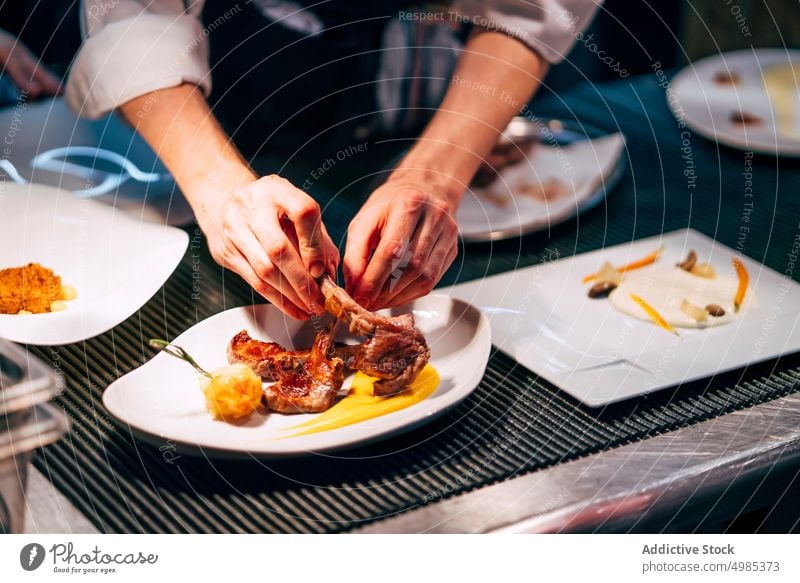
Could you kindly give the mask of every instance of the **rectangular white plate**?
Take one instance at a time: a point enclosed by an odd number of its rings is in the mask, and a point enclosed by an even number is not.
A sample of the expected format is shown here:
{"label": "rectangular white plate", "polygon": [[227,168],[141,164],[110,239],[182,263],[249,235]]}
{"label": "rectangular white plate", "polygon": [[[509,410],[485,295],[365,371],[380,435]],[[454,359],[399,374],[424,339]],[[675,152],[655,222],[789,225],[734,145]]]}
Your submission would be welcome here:
{"label": "rectangular white plate", "polygon": [[741,258],[750,275],[749,292],[755,301],[731,324],[701,329],[681,329],[679,338],[650,323],[623,314],[614,309],[608,301],[587,298],[588,284],[581,284],[583,276],[595,272],[605,260],[619,266],[645,256],[660,246],[664,248],[657,265],[668,266],[682,261],[690,249],[695,249],[701,261],[711,261],[720,277],[730,276],[733,269],[730,261],[736,252],[695,231],[687,229],[591,252],[450,287],[449,294],[478,306],[490,319],[493,344],[525,366],[587,405],[597,407],[707,377],[800,350],[800,284],[748,258]]}

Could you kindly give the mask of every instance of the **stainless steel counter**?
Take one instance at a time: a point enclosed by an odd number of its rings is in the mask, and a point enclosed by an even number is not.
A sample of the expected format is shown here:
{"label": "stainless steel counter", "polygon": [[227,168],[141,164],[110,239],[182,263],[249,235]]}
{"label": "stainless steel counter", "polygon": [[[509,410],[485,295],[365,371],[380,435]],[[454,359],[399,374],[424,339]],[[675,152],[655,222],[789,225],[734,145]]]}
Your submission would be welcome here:
{"label": "stainless steel counter", "polygon": [[25,533],[34,534],[99,533],[98,529],[35,467],[29,467],[28,482],[26,493]]}
{"label": "stainless steel counter", "polygon": [[[792,395],[665,434],[528,474],[374,523],[357,531],[362,533],[545,532],[629,531],[652,530],[651,521],[658,519],[658,530],[670,530],[672,518],[704,498],[703,513],[724,511],[718,500],[737,486],[753,479],[761,480],[780,471],[800,472],[800,395]],[[748,501],[746,495],[736,510],[741,512]]]}

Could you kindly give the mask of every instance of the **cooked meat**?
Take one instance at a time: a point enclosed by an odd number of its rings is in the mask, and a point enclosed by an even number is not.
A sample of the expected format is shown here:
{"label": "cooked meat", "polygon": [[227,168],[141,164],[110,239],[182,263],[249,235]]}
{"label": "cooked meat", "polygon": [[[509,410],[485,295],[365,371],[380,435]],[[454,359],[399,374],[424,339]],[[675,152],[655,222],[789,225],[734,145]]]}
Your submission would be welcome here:
{"label": "cooked meat", "polygon": [[373,337],[367,339],[362,345],[355,368],[380,379],[374,383],[373,388],[375,396],[386,396],[400,392],[413,382],[430,359],[430,350],[418,330],[413,328],[400,332],[390,332],[379,328]]}
{"label": "cooked meat", "polygon": [[329,409],[342,383],[345,369],[362,371],[379,379],[372,387],[376,396],[387,396],[402,391],[415,380],[430,358],[430,351],[422,334],[414,326],[413,316],[409,314],[396,317],[381,316],[363,308],[326,276],[320,284],[326,300],[326,308],[337,318],[349,322],[351,332],[368,337],[359,345],[333,345],[333,324],[316,335],[312,348],[307,349],[289,350],[277,343],[256,340],[250,337],[247,331],[241,331],[232,338],[227,350],[229,363],[245,363],[264,379],[277,381],[265,389],[265,397],[271,409],[280,413],[317,412]]}
{"label": "cooked meat", "polygon": [[311,349],[303,349],[296,351],[291,351],[274,342],[266,342],[252,339],[247,331],[243,330],[234,336],[228,346],[227,353],[229,364],[242,363],[247,365],[259,376],[268,380],[278,380],[272,375],[272,371],[278,369],[290,372],[301,369],[311,353]]}
{"label": "cooked meat", "polygon": [[325,308],[338,319],[343,320],[349,323],[349,328],[352,333],[369,336],[375,334],[377,329],[383,329],[395,332],[400,332],[414,327],[413,315],[407,314],[397,317],[384,317],[369,311],[360,306],[345,290],[337,286],[328,276],[324,276],[320,283],[321,290],[325,298]]}
{"label": "cooked meat", "polygon": [[[228,346],[227,353],[229,364],[242,363],[247,365],[258,375],[266,380],[276,380],[271,372],[277,368],[287,373],[301,370],[311,354],[311,348],[289,350],[277,343],[257,340],[250,337],[248,331],[244,330],[235,335]],[[343,360],[345,369],[358,370],[355,365],[359,361],[362,345],[348,345],[336,343],[331,350],[332,355]]]}
{"label": "cooked meat", "polygon": [[50,269],[44,267],[37,263],[31,263],[23,267],[11,268],[0,270],[0,313],[11,314],[16,314],[23,310],[35,313],[43,313],[49,311],[53,302],[63,298],[61,278]]}
{"label": "cooked meat", "polygon": [[735,86],[741,84],[741,77],[738,73],[730,71],[719,71],[714,74],[712,78],[715,83],[719,85],[723,85]]}
{"label": "cooked meat", "polygon": [[352,333],[369,336],[354,356],[352,367],[379,378],[373,386],[375,395],[385,396],[400,392],[415,380],[430,358],[430,350],[421,332],[414,327],[413,315],[408,314],[396,317],[381,316],[365,309],[353,300],[345,290],[337,286],[327,275],[321,279],[321,289],[326,301],[326,309],[338,318],[348,322]]}
{"label": "cooked meat", "polygon": [[742,125],[743,126],[748,125],[755,126],[760,125],[764,122],[761,118],[756,115],[746,111],[735,111],[730,113],[730,118],[731,122]]}
{"label": "cooked meat", "polygon": [[314,413],[327,410],[332,404],[344,381],[344,364],[341,358],[329,355],[332,344],[332,325],[317,334],[306,360],[299,366],[287,368],[284,361],[274,360],[267,364],[271,377],[277,381],[266,387],[264,394],[270,409],[280,413]]}

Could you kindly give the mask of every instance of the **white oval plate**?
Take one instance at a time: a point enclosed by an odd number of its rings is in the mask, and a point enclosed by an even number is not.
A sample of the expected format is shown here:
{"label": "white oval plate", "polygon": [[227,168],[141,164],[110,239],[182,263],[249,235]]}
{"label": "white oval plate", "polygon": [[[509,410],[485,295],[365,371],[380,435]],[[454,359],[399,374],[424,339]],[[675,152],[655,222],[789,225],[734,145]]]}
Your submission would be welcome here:
{"label": "white oval plate", "polygon": [[[800,139],[785,135],[779,130],[776,111],[765,90],[761,73],[770,67],[791,62],[800,63],[800,51],[781,49],[747,49],[707,57],[685,67],[671,81],[674,99],[667,99],[674,115],[692,129],[709,139],[739,149],[777,155],[800,156]],[[743,126],[730,120],[730,115],[737,111],[745,111],[756,115],[764,121],[760,126]],[[717,72],[736,73],[742,80],[738,86],[716,84],[713,78]],[[800,91],[795,108],[795,133],[800,131]]]}
{"label": "white oval plate", "polygon": [[20,185],[3,182],[0,188],[0,269],[22,266],[30,262],[38,262],[62,277],[62,283],[74,286],[78,294],[65,311],[32,315],[0,314],[0,337],[21,343],[39,345],[58,345],[78,342],[101,334],[130,317],[155,294],[178,265],[188,245],[188,236],[184,231],[164,225],[144,221],[96,201],[79,198],[67,191],[39,184]]}
{"label": "white oval plate", "polygon": [[[315,416],[255,412],[246,422],[235,424],[214,420],[206,409],[197,374],[191,367],[166,354],[158,354],[150,361],[111,384],[103,393],[103,402],[111,415],[141,438],[159,447],[167,445],[185,452],[214,456],[293,456],[345,447],[368,442],[416,427],[435,418],[470,394],[478,386],[487,364],[491,345],[490,330],[486,317],[471,304],[440,294],[432,294],[401,309],[391,310],[394,314],[412,311],[418,327],[425,335],[431,350],[431,363],[438,371],[441,381],[434,393],[425,400],[405,409],[345,427],[303,436],[280,438],[290,433],[287,429]],[[240,330],[247,329],[254,338],[274,341],[286,346],[308,346],[313,336],[312,324],[291,319],[269,304],[229,309],[197,324],[176,338],[173,343],[184,348],[205,368],[210,370],[227,364],[226,347],[231,338]],[[347,335],[339,334],[336,340],[347,340]],[[349,385],[349,378],[342,389],[345,394]]]}

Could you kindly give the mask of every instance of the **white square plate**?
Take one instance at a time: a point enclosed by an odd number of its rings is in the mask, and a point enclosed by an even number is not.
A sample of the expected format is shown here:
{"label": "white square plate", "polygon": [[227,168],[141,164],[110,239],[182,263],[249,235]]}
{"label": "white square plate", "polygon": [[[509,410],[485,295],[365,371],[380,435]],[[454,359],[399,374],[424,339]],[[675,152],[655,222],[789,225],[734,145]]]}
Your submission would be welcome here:
{"label": "white square plate", "polygon": [[733,277],[732,258],[736,252],[693,230],[681,230],[659,236],[619,245],[455,286],[449,289],[451,295],[477,305],[490,319],[493,344],[527,367],[585,404],[596,407],[707,377],[800,350],[800,284],[748,258],[741,258],[750,275],[749,293],[754,300],[741,316],[729,324],[701,329],[680,329],[680,336],[673,335],[653,324],[618,312],[607,299],[591,299],[587,297],[588,284],[581,284],[582,277],[595,272],[606,261],[622,265],[645,256],[660,246],[664,248],[657,263],[660,267],[673,265],[683,260],[690,249],[695,249],[701,261],[710,261],[720,277]]}
{"label": "white square plate", "polygon": [[0,182],[0,269],[21,266],[31,262],[40,263],[62,277],[62,283],[74,286],[78,294],[65,311],[32,315],[0,314],[0,337],[21,343],[39,345],[59,345],[77,342],[99,335],[131,316],[157,292],[177,266],[188,245],[188,234],[176,228],[144,221],[96,201],[79,198],[64,190],[38,184],[19,185]]}

